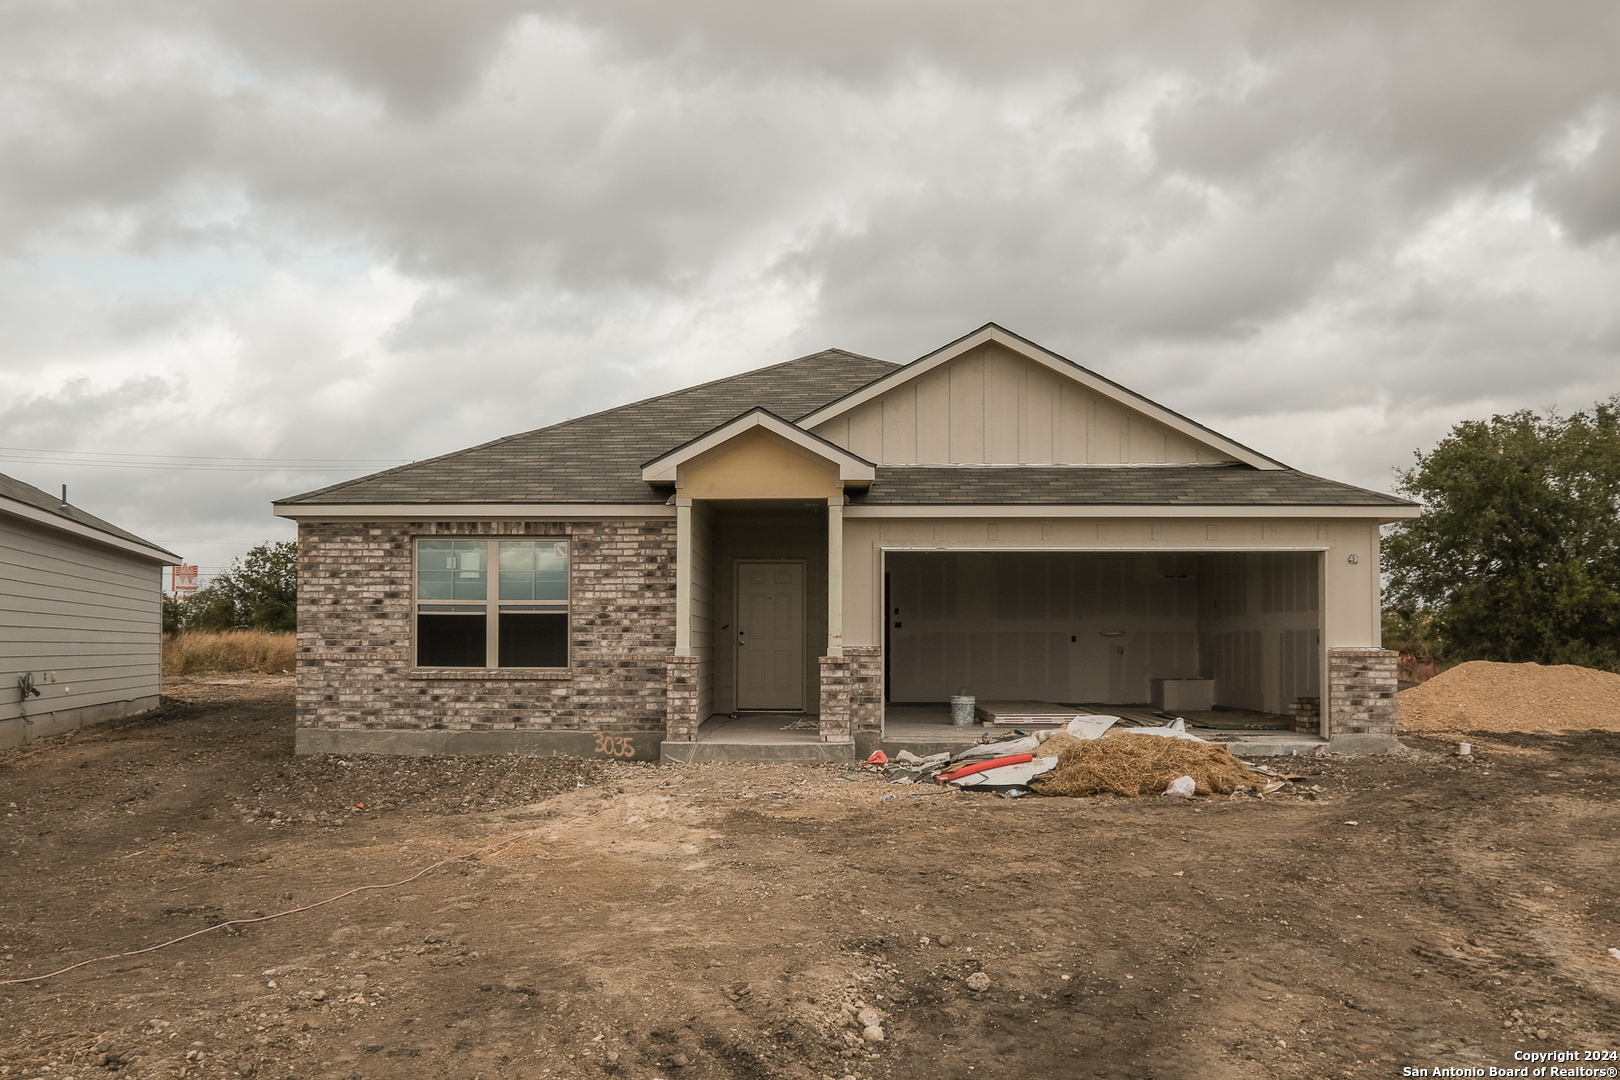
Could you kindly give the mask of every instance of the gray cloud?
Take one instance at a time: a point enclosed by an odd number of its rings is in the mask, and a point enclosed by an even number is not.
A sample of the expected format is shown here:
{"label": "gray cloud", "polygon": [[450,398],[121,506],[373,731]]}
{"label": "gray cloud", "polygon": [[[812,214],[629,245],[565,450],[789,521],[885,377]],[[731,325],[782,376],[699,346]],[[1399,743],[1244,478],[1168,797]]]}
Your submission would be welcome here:
{"label": "gray cloud", "polygon": [[[255,456],[420,457],[830,345],[904,361],[992,318],[1292,464],[1374,486],[1458,418],[1531,405],[1577,408],[1613,391],[1620,261],[1618,10],[1608,3],[1306,5],[1279,0],[1103,5],[842,2],[812,6],[600,0],[231,4],[221,0],[14,4],[0,11],[0,361],[18,396],[3,420],[46,447]],[[156,529],[267,530],[266,501],[333,478],[310,474],[91,480]]]}

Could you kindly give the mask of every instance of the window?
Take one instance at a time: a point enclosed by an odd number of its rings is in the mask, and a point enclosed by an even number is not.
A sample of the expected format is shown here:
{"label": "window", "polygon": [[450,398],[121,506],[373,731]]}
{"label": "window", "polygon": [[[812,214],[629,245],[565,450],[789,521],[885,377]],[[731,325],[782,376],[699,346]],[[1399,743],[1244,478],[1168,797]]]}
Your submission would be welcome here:
{"label": "window", "polygon": [[421,539],[416,547],[416,665],[422,667],[560,668],[568,666],[569,592],[569,542],[554,540],[480,540]]}

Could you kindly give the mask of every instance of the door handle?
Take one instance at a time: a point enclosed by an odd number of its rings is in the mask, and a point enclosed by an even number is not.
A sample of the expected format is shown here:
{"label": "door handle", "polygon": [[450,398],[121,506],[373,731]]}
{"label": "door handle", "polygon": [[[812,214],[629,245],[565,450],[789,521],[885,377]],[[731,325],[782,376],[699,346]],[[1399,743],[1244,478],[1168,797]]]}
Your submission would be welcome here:
{"label": "door handle", "polygon": [[739,629],[738,634],[738,646],[742,647],[746,645],[745,636],[745,632]]}

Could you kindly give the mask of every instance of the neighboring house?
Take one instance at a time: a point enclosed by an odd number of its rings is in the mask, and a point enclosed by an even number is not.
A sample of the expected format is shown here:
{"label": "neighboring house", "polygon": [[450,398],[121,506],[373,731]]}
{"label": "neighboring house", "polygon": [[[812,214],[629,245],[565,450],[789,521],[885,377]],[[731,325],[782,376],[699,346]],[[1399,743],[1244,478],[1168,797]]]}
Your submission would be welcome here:
{"label": "neighboring house", "polygon": [[162,567],[180,558],[25,483],[0,474],[0,748],[12,747],[42,736],[155,707],[160,695]]}
{"label": "neighboring house", "polygon": [[1394,731],[1394,657],[1380,648],[1379,525],[1418,514],[1414,503],[1297,472],[992,324],[903,367],[834,349],[279,501],[275,513],[300,522],[299,749],[305,752],[593,752],[678,757],[706,717],[756,709],[818,714],[820,730],[804,736],[865,753],[878,742],[889,703],[946,701],[954,694],[1099,705],[1148,702],[1160,679],[1205,679],[1217,704],[1285,714],[1298,699],[1323,698],[1321,734]]}

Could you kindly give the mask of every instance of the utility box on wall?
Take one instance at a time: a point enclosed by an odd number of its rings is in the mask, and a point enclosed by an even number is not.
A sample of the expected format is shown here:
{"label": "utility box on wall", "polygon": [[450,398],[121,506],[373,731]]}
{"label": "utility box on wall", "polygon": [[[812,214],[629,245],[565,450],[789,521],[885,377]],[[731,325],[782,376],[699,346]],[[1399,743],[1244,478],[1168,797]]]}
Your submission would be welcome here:
{"label": "utility box on wall", "polygon": [[1214,707],[1214,679],[1165,679],[1155,678],[1150,680],[1151,706],[1156,711],[1211,711]]}

